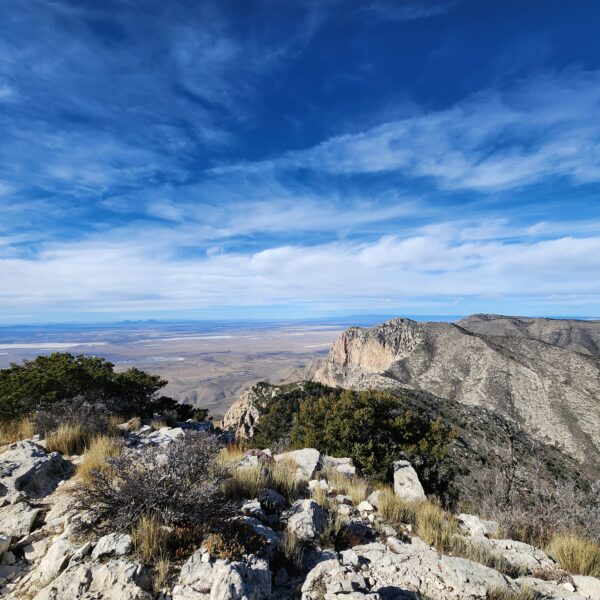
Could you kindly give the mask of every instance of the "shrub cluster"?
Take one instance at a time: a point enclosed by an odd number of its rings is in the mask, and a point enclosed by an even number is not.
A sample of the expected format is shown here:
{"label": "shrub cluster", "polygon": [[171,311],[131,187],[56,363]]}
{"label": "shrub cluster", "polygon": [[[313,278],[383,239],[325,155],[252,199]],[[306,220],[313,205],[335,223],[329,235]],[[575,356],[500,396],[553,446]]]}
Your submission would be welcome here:
{"label": "shrub cluster", "polygon": [[158,395],[159,390],[167,384],[166,380],[133,367],[123,372],[115,372],[113,364],[103,358],[83,355],[75,356],[68,353],[53,353],[47,356],[40,356],[33,360],[26,360],[21,364],[12,364],[10,368],[0,369],[0,422],[15,420],[29,413],[49,410],[62,418],[61,412],[66,405],[78,398],[78,409],[84,404],[90,406],[103,406],[106,411],[123,415],[151,416],[154,412],[169,413],[184,420],[196,416],[196,409],[189,405],[183,405],[171,398]]}
{"label": "shrub cluster", "polygon": [[437,492],[448,487],[450,471],[442,473],[440,466],[454,437],[453,430],[439,419],[433,419],[408,408],[402,399],[391,393],[378,391],[355,391],[343,390],[323,396],[306,398],[300,404],[289,434],[292,448],[313,447],[332,456],[350,456],[365,475],[383,480],[388,479],[391,463],[401,457],[411,460],[428,492]]}
{"label": "shrub cluster", "polygon": [[76,499],[80,509],[89,512],[91,519],[81,524],[83,529],[89,528],[99,532],[119,530],[124,531],[150,514],[166,526],[199,532],[233,514],[233,506],[225,499],[223,487],[228,472],[216,461],[219,445],[214,436],[197,432],[189,432],[165,448],[149,447],[140,452],[128,451],[107,461],[111,469],[91,469],[86,475],[86,481],[76,488]]}

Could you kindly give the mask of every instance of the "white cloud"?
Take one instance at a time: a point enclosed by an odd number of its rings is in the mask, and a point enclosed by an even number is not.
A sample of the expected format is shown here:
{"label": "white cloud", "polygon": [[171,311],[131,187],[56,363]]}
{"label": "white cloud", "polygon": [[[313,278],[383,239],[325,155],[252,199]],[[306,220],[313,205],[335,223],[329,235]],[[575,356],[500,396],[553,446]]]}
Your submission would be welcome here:
{"label": "white cloud", "polygon": [[506,91],[490,90],[470,97],[445,110],[421,114],[385,123],[361,132],[335,136],[309,149],[289,152],[273,160],[214,169],[215,173],[240,172],[257,173],[280,169],[306,168],[335,175],[400,172],[407,177],[433,177],[443,189],[500,190],[535,182],[550,176],[567,176],[580,183],[600,181],[600,72],[571,71],[564,74],[531,78]]}
{"label": "white cloud", "polygon": [[454,229],[440,227],[441,234],[422,231],[410,237],[385,236],[371,243],[351,241],[307,246],[279,246],[249,254],[221,251],[184,259],[173,255],[169,250],[171,241],[146,230],[147,244],[141,234],[139,239],[81,242],[49,248],[35,260],[9,257],[0,260],[0,311],[68,310],[74,314],[95,311],[187,310],[220,306],[247,306],[261,304],[318,303],[324,306],[364,303],[371,309],[420,297],[436,298],[513,297],[600,299],[600,237],[562,237],[546,240],[523,239],[517,242],[492,239],[465,240],[449,233]]}

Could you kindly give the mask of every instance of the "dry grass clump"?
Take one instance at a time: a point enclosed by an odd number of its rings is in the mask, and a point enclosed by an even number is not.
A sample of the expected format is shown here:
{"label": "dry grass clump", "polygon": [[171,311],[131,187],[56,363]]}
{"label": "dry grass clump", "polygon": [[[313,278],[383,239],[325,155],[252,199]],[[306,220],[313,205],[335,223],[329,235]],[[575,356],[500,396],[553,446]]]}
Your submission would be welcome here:
{"label": "dry grass clump", "polygon": [[168,426],[167,422],[163,419],[159,419],[157,418],[152,420],[150,423],[151,428],[154,432],[162,428],[168,427]]}
{"label": "dry grass clump", "polygon": [[305,551],[305,544],[302,540],[298,539],[296,535],[286,530],[283,534],[281,542],[280,548],[287,562],[296,570],[301,570]]}
{"label": "dry grass clump", "polygon": [[23,418],[13,420],[0,424],[0,445],[9,444],[19,441],[31,438],[35,434],[35,430],[33,420],[29,417],[21,417]]}
{"label": "dry grass clump", "polygon": [[548,552],[558,561],[562,568],[571,573],[591,576],[596,577],[600,577],[600,545],[596,542],[592,540],[586,539],[574,534],[560,534],[553,537],[547,548]]}
{"label": "dry grass clump", "polygon": [[449,513],[445,511],[438,505],[428,501],[415,505],[416,529],[416,534],[428,544],[443,552],[446,552],[452,549],[454,536],[457,534],[458,526],[456,519]]}
{"label": "dry grass clump", "polygon": [[142,420],[139,416],[135,416],[130,419],[126,423],[128,432],[129,431],[137,431],[141,428],[142,424]]}
{"label": "dry grass clump", "polygon": [[486,596],[486,600],[544,600],[545,596],[530,588],[524,587],[515,592],[505,588],[492,588],[487,591]]}
{"label": "dry grass clump", "polygon": [[306,486],[306,482],[296,480],[296,474],[298,467],[297,463],[291,459],[283,459],[274,464],[268,465],[267,470],[269,487],[277,491],[291,503],[304,493]]}
{"label": "dry grass clump", "polygon": [[330,486],[335,489],[338,493],[349,496],[355,505],[359,504],[367,498],[369,491],[369,483],[364,479],[354,476],[348,476],[330,468],[325,470],[325,476]]}
{"label": "dry grass clump", "polygon": [[171,566],[171,562],[168,556],[166,555],[160,555],[154,562],[153,576],[152,585],[154,593],[158,594],[166,588],[168,583]]}
{"label": "dry grass clump", "polygon": [[237,463],[244,458],[245,452],[241,446],[236,444],[229,444],[221,449],[217,459],[220,464],[227,465]]}
{"label": "dry grass clump", "polygon": [[100,435],[92,439],[81,463],[78,467],[77,473],[80,479],[85,482],[91,482],[92,478],[91,471],[103,471],[109,473],[110,469],[107,459],[118,457],[123,453],[123,444],[121,440],[104,435]]}
{"label": "dry grass clump", "polygon": [[416,515],[417,505],[413,503],[408,503],[397,496],[391,487],[380,488],[381,495],[378,504],[378,512],[383,519],[393,525],[408,524],[416,525]]}
{"label": "dry grass clump", "polygon": [[225,482],[225,492],[228,497],[234,500],[251,499],[258,497],[259,493],[263,490],[268,487],[268,480],[264,469],[260,466],[256,467],[234,468],[231,471],[231,477]]}
{"label": "dry grass clump", "polygon": [[144,564],[150,564],[155,563],[158,559],[166,557],[166,550],[169,537],[169,532],[157,516],[152,514],[148,515],[143,515],[138,521],[132,530],[131,535],[132,541],[136,552]]}
{"label": "dry grass clump", "polygon": [[46,438],[46,448],[49,453],[55,451],[65,455],[74,455],[82,453],[90,442],[90,433],[82,424],[64,424],[59,426],[57,430],[50,434]]}

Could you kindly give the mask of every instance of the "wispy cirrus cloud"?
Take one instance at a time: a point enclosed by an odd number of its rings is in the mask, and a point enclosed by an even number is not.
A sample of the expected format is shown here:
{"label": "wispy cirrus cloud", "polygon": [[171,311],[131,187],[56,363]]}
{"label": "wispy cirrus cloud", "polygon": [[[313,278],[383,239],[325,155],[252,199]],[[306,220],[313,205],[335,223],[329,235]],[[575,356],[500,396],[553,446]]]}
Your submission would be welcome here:
{"label": "wispy cirrus cloud", "polygon": [[308,169],[333,175],[382,174],[397,172],[409,177],[431,178],[445,189],[467,189],[481,191],[503,190],[536,182],[547,177],[568,177],[580,183],[600,182],[600,73],[576,70],[529,78],[505,90],[491,89],[477,93],[444,110],[420,113],[397,121],[386,122],[361,132],[334,136],[311,148],[289,152],[271,160],[214,169],[217,174],[230,171],[265,172],[275,169],[285,170]]}

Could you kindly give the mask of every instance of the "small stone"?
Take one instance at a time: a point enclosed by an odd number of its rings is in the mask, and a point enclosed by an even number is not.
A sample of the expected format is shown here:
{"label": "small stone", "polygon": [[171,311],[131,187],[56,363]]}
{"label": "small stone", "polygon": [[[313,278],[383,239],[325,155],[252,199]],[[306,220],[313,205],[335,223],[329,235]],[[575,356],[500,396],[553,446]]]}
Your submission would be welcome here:
{"label": "small stone", "polygon": [[361,512],[373,512],[375,509],[373,505],[369,502],[365,500],[366,501],[362,501],[357,507],[357,510]]}
{"label": "small stone", "polygon": [[131,538],[128,534],[111,533],[99,539],[92,553],[92,559],[95,560],[109,556],[122,556],[127,554],[130,552],[132,544]]}

